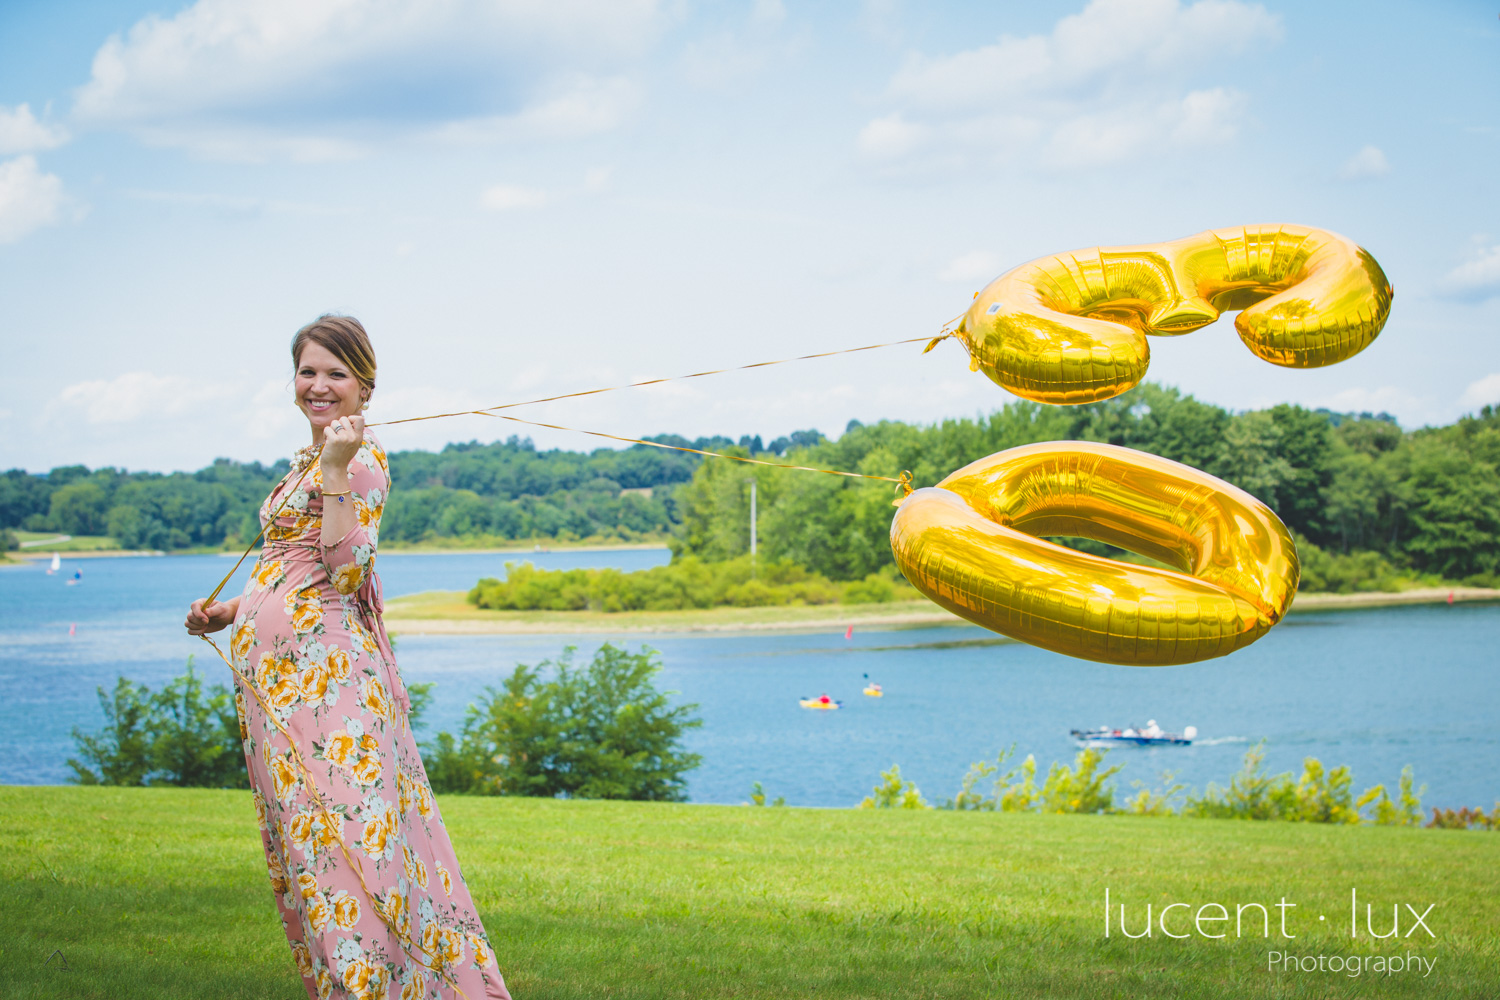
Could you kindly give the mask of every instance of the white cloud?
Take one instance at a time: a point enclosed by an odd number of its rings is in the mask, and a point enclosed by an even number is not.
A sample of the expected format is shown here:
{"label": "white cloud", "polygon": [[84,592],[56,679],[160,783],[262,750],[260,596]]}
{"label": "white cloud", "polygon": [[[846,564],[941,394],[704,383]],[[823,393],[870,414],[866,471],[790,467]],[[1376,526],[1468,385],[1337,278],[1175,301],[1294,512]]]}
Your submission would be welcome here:
{"label": "white cloud", "polygon": [[[129,129],[149,142],[186,147],[203,156],[237,159],[272,158],[323,159],[351,155],[393,136],[423,137],[445,123],[513,119],[572,132],[600,127],[599,101],[579,100],[579,79],[602,80],[594,89],[620,89],[612,79],[650,44],[663,19],[654,0],[200,0],[172,17],[147,16],[122,35],[111,37],[94,56],[91,79],[77,91],[74,114],[82,124]],[[605,127],[619,120],[613,111],[604,115]]]}
{"label": "white cloud", "polygon": [[1002,263],[998,255],[987,251],[975,251],[953,258],[938,274],[938,279],[945,282],[988,282],[999,275]]}
{"label": "white cloud", "polygon": [[610,188],[613,172],[613,167],[594,167],[585,172],[583,186],[585,193],[598,194],[606,191]]}
{"label": "white cloud", "polygon": [[873,120],[863,127],[857,139],[862,152],[880,158],[896,158],[911,152],[923,143],[928,131],[924,126],[909,122],[898,112],[885,117]]}
{"label": "white cloud", "polygon": [[742,25],[710,34],[690,42],[684,48],[681,60],[682,73],[692,85],[709,89],[719,89],[745,81],[760,74],[773,64],[796,53],[805,46],[808,39],[804,31],[784,32],[788,13],[780,0],[754,0],[748,17]]}
{"label": "white cloud", "polygon": [[640,87],[624,77],[598,78],[581,75],[555,82],[549,90],[532,105],[516,113],[463,118],[443,123],[427,134],[437,141],[466,144],[542,138],[570,138],[609,131],[623,123],[638,106],[641,99]]}
{"label": "white cloud", "polygon": [[0,106],[0,155],[40,151],[54,148],[63,144],[69,138],[66,130],[59,126],[45,124],[37,120],[25,102],[12,109]]}
{"label": "white cloud", "polygon": [[357,209],[275,199],[268,199],[203,192],[160,191],[135,189],[125,191],[126,196],[137,200],[204,210],[225,216],[302,215],[318,217],[336,217],[354,215]]}
{"label": "white cloud", "polygon": [[1471,383],[1465,390],[1459,401],[1461,408],[1472,409],[1500,402],[1500,373],[1492,373]]}
{"label": "white cloud", "polygon": [[869,123],[860,135],[861,150],[876,157],[897,158],[925,152],[965,158],[1004,159],[1043,149],[1045,160],[1055,166],[1088,166],[1137,156],[1161,147],[1218,144],[1232,140],[1244,115],[1244,96],[1222,85],[1192,89],[1185,83],[1193,72],[1220,69],[1225,59],[1278,39],[1280,21],[1258,4],[1221,0],[1200,0],[1185,6],[1177,0],[1093,0],[1082,12],[1061,19],[1049,35],[1003,36],[994,44],[942,56],[910,55],[887,88],[898,109]]}
{"label": "white cloud", "polygon": [[1366,145],[1347,160],[1340,169],[1339,178],[1345,180],[1365,180],[1380,177],[1389,173],[1390,167],[1384,152],[1374,145]]}
{"label": "white cloud", "polygon": [[0,163],[0,244],[16,242],[34,230],[57,221],[67,201],[61,180],[57,176],[41,172],[34,157],[25,155]]}
{"label": "white cloud", "polygon": [[480,201],[483,207],[495,211],[505,211],[543,208],[551,199],[547,191],[515,185],[497,184],[488,188],[482,193]]}
{"label": "white cloud", "polygon": [[494,211],[506,211],[539,209],[555,203],[581,197],[601,195],[609,190],[613,171],[612,167],[595,167],[585,171],[580,186],[546,190],[519,185],[502,183],[493,185],[485,189],[480,196],[480,207]]}
{"label": "white cloud", "polygon": [[1478,301],[1500,295],[1500,244],[1488,244],[1478,243],[1469,259],[1450,271],[1439,283],[1439,290],[1454,298]]}
{"label": "white cloud", "polygon": [[199,379],[137,371],[124,373],[111,379],[89,380],[66,386],[51,406],[52,415],[72,413],[81,415],[87,423],[97,425],[132,423],[141,420],[179,417],[192,412],[202,412],[204,406],[220,400],[226,390],[224,386]]}

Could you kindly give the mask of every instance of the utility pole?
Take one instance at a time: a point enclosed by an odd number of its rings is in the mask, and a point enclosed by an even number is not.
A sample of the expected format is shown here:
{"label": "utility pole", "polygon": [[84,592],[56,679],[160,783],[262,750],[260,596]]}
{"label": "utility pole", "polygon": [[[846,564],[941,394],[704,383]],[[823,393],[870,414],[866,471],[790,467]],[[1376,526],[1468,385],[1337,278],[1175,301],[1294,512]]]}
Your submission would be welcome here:
{"label": "utility pole", "polygon": [[753,478],[750,483],[750,551],[753,567],[757,552],[757,483]]}

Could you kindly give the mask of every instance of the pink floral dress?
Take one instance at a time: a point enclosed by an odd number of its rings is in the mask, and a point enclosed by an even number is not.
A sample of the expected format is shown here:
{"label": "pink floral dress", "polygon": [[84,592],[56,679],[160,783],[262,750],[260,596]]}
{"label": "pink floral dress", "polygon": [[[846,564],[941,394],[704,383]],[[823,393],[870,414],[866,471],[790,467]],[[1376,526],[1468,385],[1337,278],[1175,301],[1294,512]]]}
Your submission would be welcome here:
{"label": "pink floral dress", "polygon": [[272,885],[293,956],[311,998],[430,1000],[434,998],[510,998],[457,862],[408,723],[409,702],[382,622],[379,580],[374,571],[380,517],[390,486],[386,456],[369,433],[348,469],[357,525],[334,546],[321,545],[322,476],[316,465],[295,485],[313,457],[311,447],[299,452],[292,470],[260,508],[264,526],[285,499],[245,589],[231,636],[241,733]]}

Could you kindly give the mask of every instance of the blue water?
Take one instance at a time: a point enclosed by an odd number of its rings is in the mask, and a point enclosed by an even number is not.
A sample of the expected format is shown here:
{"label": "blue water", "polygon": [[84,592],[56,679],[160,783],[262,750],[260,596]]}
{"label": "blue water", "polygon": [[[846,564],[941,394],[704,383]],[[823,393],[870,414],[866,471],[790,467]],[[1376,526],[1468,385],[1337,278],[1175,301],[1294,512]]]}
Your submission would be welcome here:
{"label": "blue water", "polygon": [[[1496,671],[1500,605],[1455,605],[1294,615],[1251,648],[1207,663],[1145,670],[1086,663],[999,639],[975,627],[945,628],[811,632],[651,636],[643,641],[662,653],[661,685],[697,706],[705,725],[691,734],[688,747],[705,758],[688,782],[693,801],[744,802],[753,780],[795,805],[848,806],[857,802],[893,762],[931,798],[953,795],[968,764],[1013,744],[1042,764],[1071,758],[1070,728],[1158,721],[1169,730],[1196,724],[1201,738],[1194,747],[1115,751],[1119,794],[1169,768],[1191,787],[1229,779],[1248,745],[1264,738],[1272,770],[1296,770],[1305,756],[1353,766],[1356,790],[1381,781],[1392,786],[1403,764],[1413,764],[1428,805],[1488,805],[1500,797],[1500,671]],[[189,653],[217,680],[225,669],[205,646],[181,633],[183,610],[229,567],[219,556],[70,560],[52,577],[40,566],[0,569],[0,782],[53,783],[67,779],[72,727],[95,728],[103,721],[94,691],[121,674],[155,686],[179,672]],[[639,647],[641,635],[612,636],[401,636],[396,649],[408,681],[437,681],[427,732],[459,727],[466,705],[520,662],[537,663],[576,643],[583,657],[606,638]],[[502,575],[507,554],[382,556],[381,569],[387,595],[468,587],[481,575]],[[546,568],[586,565],[640,568],[665,562],[665,550],[526,554]],[[826,693],[845,702],[839,713],[802,711],[796,698]],[[885,686],[886,698],[872,700],[859,694],[865,673]],[[78,587],[64,584],[76,567],[85,574]]]}

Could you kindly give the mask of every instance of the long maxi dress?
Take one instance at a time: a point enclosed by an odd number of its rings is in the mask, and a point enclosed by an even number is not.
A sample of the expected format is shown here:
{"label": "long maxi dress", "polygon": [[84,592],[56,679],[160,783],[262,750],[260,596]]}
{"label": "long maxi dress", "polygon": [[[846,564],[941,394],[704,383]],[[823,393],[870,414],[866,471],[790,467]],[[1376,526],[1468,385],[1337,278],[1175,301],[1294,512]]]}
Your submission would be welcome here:
{"label": "long maxi dress", "polygon": [[245,589],[229,643],[237,678],[237,709],[272,888],[293,955],[310,998],[509,1000],[508,992],[450,843],[408,723],[409,701],[383,624],[380,582],[374,571],[380,516],[391,486],[386,455],[369,432],[348,469],[357,525],[334,545],[321,545],[322,477],[316,466],[296,485],[314,450],[304,448],[259,512],[264,526],[285,499]]}

